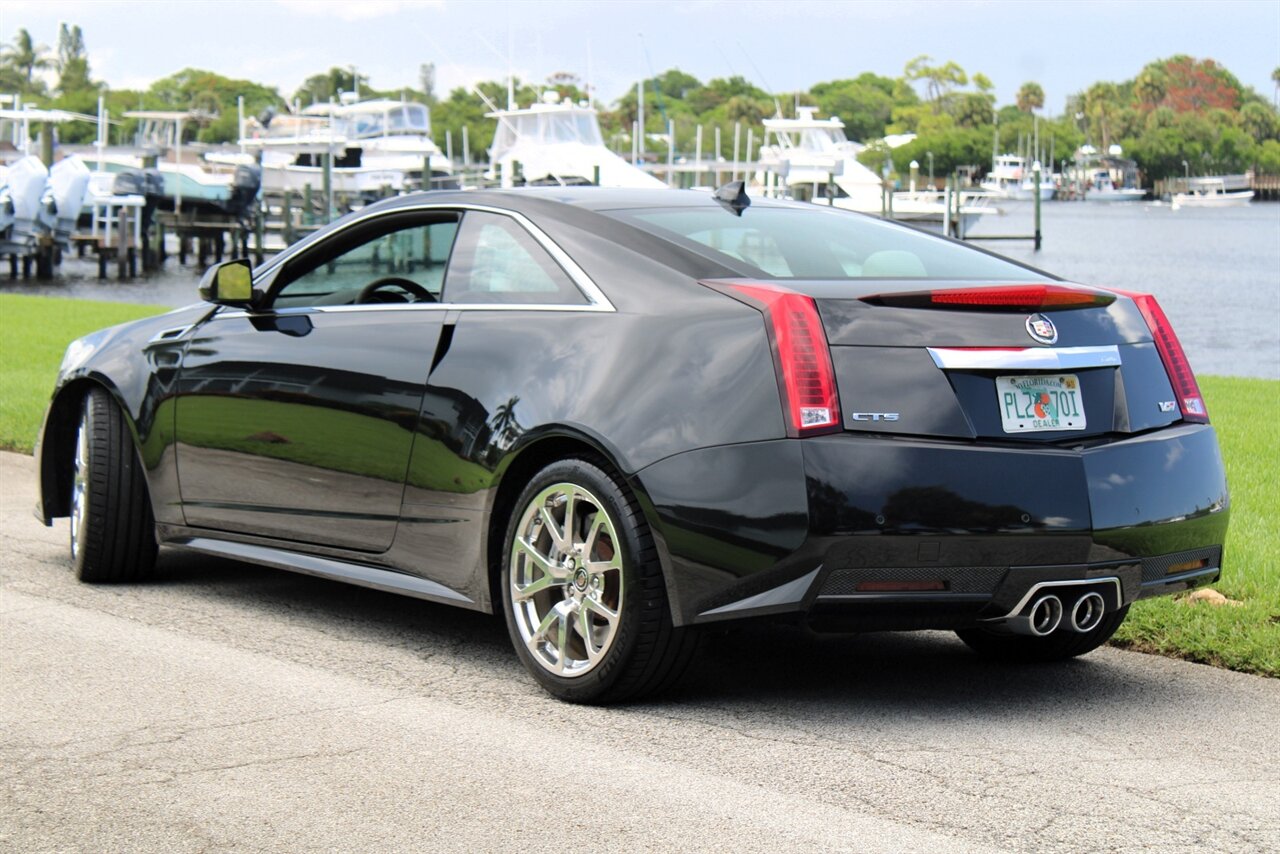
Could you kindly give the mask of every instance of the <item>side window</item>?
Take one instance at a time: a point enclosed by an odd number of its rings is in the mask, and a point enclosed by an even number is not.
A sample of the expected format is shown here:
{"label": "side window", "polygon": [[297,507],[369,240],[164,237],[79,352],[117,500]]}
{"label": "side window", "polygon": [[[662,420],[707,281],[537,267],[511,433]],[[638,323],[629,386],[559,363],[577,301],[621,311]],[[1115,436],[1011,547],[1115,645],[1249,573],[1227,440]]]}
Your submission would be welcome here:
{"label": "side window", "polygon": [[587,300],[566,274],[528,232],[510,217],[482,212],[467,212],[464,218],[450,264],[444,295],[444,302],[471,304],[538,304],[571,305],[587,304]]}
{"label": "side window", "polygon": [[282,274],[285,284],[277,289],[273,305],[278,308],[337,305],[439,302],[446,268],[458,228],[458,216],[451,213],[443,215],[433,212],[427,217],[420,213],[409,215],[390,215],[366,226],[353,228],[351,234],[338,234],[290,262]]}

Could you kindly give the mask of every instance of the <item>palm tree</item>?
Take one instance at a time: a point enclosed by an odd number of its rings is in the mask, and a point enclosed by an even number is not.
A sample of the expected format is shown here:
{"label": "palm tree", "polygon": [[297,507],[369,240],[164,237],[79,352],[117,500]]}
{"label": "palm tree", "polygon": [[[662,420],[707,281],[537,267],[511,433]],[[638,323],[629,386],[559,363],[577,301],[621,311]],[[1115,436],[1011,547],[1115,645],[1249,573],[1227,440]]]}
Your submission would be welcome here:
{"label": "palm tree", "polygon": [[1273,105],[1280,105],[1280,67],[1278,67],[1272,71],[1271,77],[1275,86],[1275,93],[1273,96]]}
{"label": "palm tree", "polygon": [[44,45],[36,45],[28,30],[24,28],[18,30],[13,45],[0,48],[0,54],[5,62],[20,72],[27,85],[31,85],[34,72],[51,67],[53,63],[47,56],[49,48]]}
{"label": "palm tree", "polygon": [[1029,113],[1044,106],[1045,96],[1042,86],[1035,82],[1026,82],[1019,89],[1016,96],[1016,103],[1019,110]]}
{"label": "palm tree", "polygon": [[515,411],[520,400],[520,396],[513,396],[506,402],[498,406],[492,421],[492,427],[495,437],[509,445],[523,432],[523,428],[518,422]]}

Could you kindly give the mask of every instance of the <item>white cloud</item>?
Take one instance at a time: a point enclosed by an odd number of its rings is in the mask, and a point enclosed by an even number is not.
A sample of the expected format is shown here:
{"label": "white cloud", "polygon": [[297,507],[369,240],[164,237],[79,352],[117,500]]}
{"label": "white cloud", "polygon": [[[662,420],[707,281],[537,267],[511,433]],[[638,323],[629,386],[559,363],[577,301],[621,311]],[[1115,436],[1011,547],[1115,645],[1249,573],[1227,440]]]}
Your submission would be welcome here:
{"label": "white cloud", "polygon": [[444,0],[359,0],[355,2],[348,0],[276,0],[277,4],[294,13],[312,16],[335,18],[347,22],[375,19],[389,16],[404,12],[424,11],[430,9],[439,9],[445,6]]}

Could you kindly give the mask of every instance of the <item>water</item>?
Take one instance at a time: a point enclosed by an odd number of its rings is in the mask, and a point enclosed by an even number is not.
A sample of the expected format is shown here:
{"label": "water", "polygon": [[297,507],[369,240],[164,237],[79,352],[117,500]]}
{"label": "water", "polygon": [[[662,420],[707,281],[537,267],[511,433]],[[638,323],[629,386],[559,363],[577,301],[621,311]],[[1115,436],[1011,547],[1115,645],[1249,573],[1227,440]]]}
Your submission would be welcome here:
{"label": "water", "polygon": [[[1109,204],[1050,202],[1042,205],[1043,248],[1037,254],[1030,241],[977,243],[985,247],[1079,283],[1110,286],[1155,294],[1179,336],[1194,370],[1199,373],[1280,379],[1280,204],[1257,203],[1241,208],[1172,210],[1166,205],[1135,203]],[[1030,234],[1033,230],[1032,203],[1001,203],[1004,216],[986,216],[970,234]]]}
{"label": "water", "polygon": [[[1171,210],[1167,205],[1066,203],[1052,202],[1042,205],[1044,245],[1037,254],[1029,241],[978,244],[1076,282],[1151,292],[1157,296],[1178,333],[1194,369],[1200,373],[1280,379],[1280,204],[1256,203],[1244,208]],[[196,286],[201,271],[194,266],[180,267],[171,255],[163,271],[130,281],[97,281],[95,264],[68,259],[58,280],[42,283],[11,281],[0,272],[0,291],[178,306],[197,301]],[[1032,230],[1032,204],[1004,202],[1004,216],[986,216],[972,234],[1029,234]]]}

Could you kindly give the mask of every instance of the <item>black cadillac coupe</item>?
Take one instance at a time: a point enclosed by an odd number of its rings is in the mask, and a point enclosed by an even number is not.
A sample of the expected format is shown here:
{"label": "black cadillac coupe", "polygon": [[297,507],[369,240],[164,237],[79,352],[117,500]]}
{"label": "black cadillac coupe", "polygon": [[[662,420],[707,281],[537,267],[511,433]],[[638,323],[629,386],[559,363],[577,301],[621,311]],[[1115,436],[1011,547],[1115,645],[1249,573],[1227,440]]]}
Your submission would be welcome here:
{"label": "black cadillac coupe", "polygon": [[88,335],[67,348],[38,448],[42,521],[69,516],[73,569],[86,582],[138,580],[154,569],[158,543],[504,615],[517,654],[542,687],[565,700],[602,703],[637,697],[669,684],[685,666],[702,625],[768,616],[840,631],[950,629],[981,655],[1043,662],[1087,653],[1113,635],[1133,602],[1217,579],[1230,502],[1217,440],[1185,353],[1153,297],[1079,286],[965,245],[869,217],[812,205],[749,198],[734,186],[717,191],[618,191],[596,188],[427,193],[391,199],[346,216],[254,269],[240,259],[210,269],[196,305]]}

